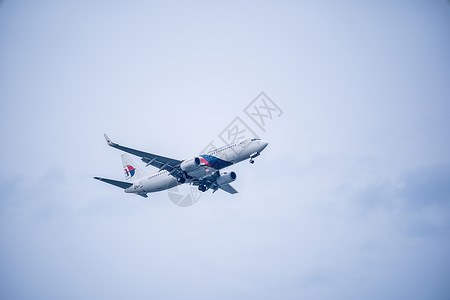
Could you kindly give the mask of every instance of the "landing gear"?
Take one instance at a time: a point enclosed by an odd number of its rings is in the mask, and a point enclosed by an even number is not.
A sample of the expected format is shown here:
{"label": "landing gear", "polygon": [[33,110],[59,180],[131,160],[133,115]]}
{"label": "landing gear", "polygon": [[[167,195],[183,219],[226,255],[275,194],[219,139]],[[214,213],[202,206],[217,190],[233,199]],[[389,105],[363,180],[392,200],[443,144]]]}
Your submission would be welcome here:
{"label": "landing gear", "polygon": [[204,185],[199,185],[198,188],[200,191],[205,192],[207,189],[208,188]]}
{"label": "landing gear", "polygon": [[182,184],[186,182],[186,179],[183,177],[179,177],[177,180],[178,182]]}
{"label": "landing gear", "polygon": [[250,157],[250,163],[253,164],[254,162],[254,160],[253,159],[260,155],[260,152],[255,152],[251,154]]}

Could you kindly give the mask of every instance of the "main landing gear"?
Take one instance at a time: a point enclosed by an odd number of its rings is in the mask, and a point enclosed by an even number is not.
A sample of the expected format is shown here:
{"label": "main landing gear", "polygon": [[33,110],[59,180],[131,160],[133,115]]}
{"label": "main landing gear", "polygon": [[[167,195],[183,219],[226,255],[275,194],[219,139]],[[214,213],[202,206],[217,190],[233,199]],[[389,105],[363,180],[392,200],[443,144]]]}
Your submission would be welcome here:
{"label": "main landing gear", "polygon": [[207,189],[208,188],[204,185],[199,185],[198,188],[200,191],[205,192]]}

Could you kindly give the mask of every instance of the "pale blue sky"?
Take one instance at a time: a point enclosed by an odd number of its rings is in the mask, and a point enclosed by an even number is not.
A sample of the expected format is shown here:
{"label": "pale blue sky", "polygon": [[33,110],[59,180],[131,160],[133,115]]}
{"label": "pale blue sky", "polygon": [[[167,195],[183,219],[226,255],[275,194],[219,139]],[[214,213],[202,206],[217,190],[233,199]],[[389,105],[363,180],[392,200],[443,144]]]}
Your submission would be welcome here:
{"label": "pale blue sky", "polygon": [[[0,177],[0,298],[5,299],[300,299],[449,299],[450,254],[450,6],[448,1],[258,1],[196,2],[104,1],[4,1],[0,5],[0,133],[3,170]],[[120,143],[182,160],[196,155],[230,123],[262,91],[266,92],[285,112],[265,132],[255,131],[270,144],[253,166],[245,162],[230,168],[239,174],[234,186],[241,192],[233,196],[221,192],[204,194],[196,205],[183,209],[172,204],[166,193],[151,194],[147,200],[91,179],[95,176],[123,179],[119,151],[107,147],[102,135],[104,131]]]}

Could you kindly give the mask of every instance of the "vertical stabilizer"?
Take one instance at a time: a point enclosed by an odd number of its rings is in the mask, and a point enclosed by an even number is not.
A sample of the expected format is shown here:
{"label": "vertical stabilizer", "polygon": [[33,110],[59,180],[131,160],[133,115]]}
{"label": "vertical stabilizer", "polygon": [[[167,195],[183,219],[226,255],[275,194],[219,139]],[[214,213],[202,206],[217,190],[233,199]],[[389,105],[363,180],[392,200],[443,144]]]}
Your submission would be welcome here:
{"label": "vertical stabilizer", "polygon": [[128,154],[125,153],[121,155],[123,166],[125,178],[128,181],[134,181],[141,178],[144,174],[141,168],[134,161]]}

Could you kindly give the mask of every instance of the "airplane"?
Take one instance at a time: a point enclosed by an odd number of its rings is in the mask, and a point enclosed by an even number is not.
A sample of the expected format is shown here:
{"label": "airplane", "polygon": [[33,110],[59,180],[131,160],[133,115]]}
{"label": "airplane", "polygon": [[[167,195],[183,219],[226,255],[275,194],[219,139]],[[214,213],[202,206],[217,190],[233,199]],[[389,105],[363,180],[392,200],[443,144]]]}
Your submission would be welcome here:
{"label": "airplane", "polygon": [[[127,193],[134,193],[147,199],[149,193],[166,190],[185,183],[197,186],[200,191],[205,192],[210,189],[214,192],[220,189],[231,194],[239,193],[229,184],[236,180],[237,176],[235,172],[231,171],[225,171],[221,172],[221,170],[235,164],[248,159],[252,165],[255,159],[267,146],[269,143],[258,138],[250,138],[232,143],[186,160],[179,160],[141,151],[123,146],[112,142],[106,134],[104,134],[107,144],[112,147],[127,152],[121,155],[126,181],[121,181],[99,177],[93,178],[121,188]],[[147,168],[150,165],[160,169],[152,174],[146,174],[142,170],[127,153],[140,157],[141,161],[145,163]]]}

